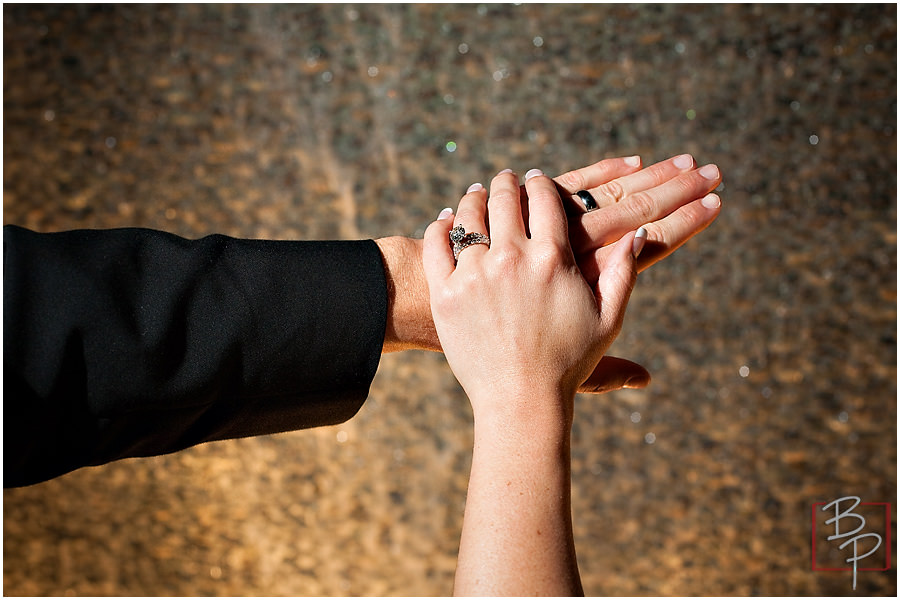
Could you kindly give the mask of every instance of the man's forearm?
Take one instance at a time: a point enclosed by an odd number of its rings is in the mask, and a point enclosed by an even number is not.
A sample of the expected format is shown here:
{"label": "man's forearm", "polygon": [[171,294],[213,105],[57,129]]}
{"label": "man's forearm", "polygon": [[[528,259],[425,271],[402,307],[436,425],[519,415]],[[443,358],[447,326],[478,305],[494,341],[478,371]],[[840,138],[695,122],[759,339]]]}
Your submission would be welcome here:
{"label": "man's forearm", "polygon": [[209,441],[275,433],[342,422],[353,416],[365,400],[377,367],[387,309],[380,255],[372,241],[313,242],[244,240],[215,235],[192,241],[164,232],[138,228],[38,233],[8,225],[4,229],[4,419],[4,486],[29,485],[87,465],[97,465],[121,458],[164,454]]}

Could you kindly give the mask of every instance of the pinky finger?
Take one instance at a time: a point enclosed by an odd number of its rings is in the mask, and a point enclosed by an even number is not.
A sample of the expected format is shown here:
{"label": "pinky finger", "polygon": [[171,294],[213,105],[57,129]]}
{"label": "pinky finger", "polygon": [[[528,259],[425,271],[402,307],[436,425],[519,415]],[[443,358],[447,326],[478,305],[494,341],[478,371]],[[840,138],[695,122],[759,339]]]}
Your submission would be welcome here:
{"label": "pinky finger", "polygon": [[[637,270],[642,272],[674,252],[689,240],[708,227],[718,216],[721,210],[721,200],[716,194],[711,193],[684,206],[662,219],[646,225],[648,236],[646,244],[637,261]],[[611,255],[611,246],[605,246],[582,254],[576,257],[585,279],[592,284],[597,281]]]}
{"label": "pinky finger", "polygon": [[444,280],[454,271],[455,263],[452,250],[449,243],[449,233],[453,226],[453,210],[446,207],[439,215],[437,220],[431,223],[425,231],[423,243],[423,267],[429,287],[440,281]]}
{"label": "pinky finger", "polygon": [[689,203],[663,219],[647,226],[649,231],[649,237],[647,246],[640,256],[638,263],[638,270],[643,271],[675,251],[690,239],[708,227],[719,215],[721,208],[721,200],[716,194],[710,193],[702,198]]}

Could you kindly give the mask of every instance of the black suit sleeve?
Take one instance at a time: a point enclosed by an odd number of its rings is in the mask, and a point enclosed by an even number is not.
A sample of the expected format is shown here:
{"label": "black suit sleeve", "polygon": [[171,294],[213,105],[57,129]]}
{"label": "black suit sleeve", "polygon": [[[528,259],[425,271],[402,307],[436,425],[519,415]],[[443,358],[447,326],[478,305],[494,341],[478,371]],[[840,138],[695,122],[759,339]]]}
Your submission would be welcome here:
{"label": "black suit sleeve", "polygon": [[4,487],[32,484],[87,465],[97,465],[121,458],[165,454],[207,441],[272,433],[338,423],[352,417],[364,402],[379,361],[387,315],[387,292],[381,255],[374,241],[336,242],[292,242],[245,240],[216,235],[193,241],[147,229],[87,230],[42,234],[7,225],[4,230]]}

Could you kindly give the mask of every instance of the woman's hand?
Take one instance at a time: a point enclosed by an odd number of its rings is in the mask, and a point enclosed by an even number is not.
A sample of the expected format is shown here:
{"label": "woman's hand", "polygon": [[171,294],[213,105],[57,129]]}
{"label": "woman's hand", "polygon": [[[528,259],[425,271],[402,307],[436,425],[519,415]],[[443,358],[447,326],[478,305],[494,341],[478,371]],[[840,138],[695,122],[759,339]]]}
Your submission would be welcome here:
{"label": "woman's hand", "polygon": [[454,590],[459,595],[538,595],[569,596],[583,593],[576,560],[571,519],[570,440],[575,390],[591,372],[619,331],[636,275],[636,259],[647,231],[628,232],[612,245],[594,285],[590,286],[577,266],[569,241],[567,218],[554,182],[535,169],[526,173],[526,200],[521,199],[516,175],[503,171],[491,182],[490,197],[480,184],[474,184],[460,202],[455,222],[469,233],[490,234],[490,246],[481,239],[461,250],[456,263],[447,238],[454,224],[449,208],[425,232],[423,259],[435,326],[449,364],[468,395],[475,415],[475,443]]}
{"label": "woman's hand", "polygon": [[[717,195],[709,193],[721,183],[721,176],[714,164],[698,168],[692,156],[684,153],[642,169],[639,157],[605,159],[591,165],[565,173],[554,178],[563,201],[571,210],[569,219],[570,237],[579,264],[588,281],[595,282],[613,248],[605,245],[646,222],[647,243],[638,260],[637,269],[641,271],[667,256],[704,229],[719,215],[721,203]],[[384,352],[415,348],[442,351],[431,316],[427,287],[422,269],[422,241],[392,236],[376,240],[383,254],[389,292],[389,310]],[[605,355],[578,391],[589,393],[601,393],[622,388],[642,388],[649,384],[650,374],[637,363]],[[585,214],[571,196],[580,189],[588,190],[598,202],[599,209]],[[523,202],[527,202],[523,185]]]}
{"label": "woman's hand", "polygon": [[[462,199],[454,222],[447,211],[426,230],[423,252],[424,265],[436,330],[449,364],[472,401],[477,416],[482,409],[494,411],[490,399],[505,389],[517,394],[526,391],[535,397],[570,397],[594,369],[620,329],[626,305],[636,277],[635,246],[641,246],[644,238],[628,232],[611,248],[592,289],[578,268],[569,241],[567,217],[555,183],[536,169],[526,174],[527,217],[523,217],[517,176],[510,172],[500,172],[491,183],[490,198],[481,184],[474,184]],[[479,244],[463,249],[456,264],[447,238],[453,225],[466,227],[464,231],[490,234],[490,246]]]}

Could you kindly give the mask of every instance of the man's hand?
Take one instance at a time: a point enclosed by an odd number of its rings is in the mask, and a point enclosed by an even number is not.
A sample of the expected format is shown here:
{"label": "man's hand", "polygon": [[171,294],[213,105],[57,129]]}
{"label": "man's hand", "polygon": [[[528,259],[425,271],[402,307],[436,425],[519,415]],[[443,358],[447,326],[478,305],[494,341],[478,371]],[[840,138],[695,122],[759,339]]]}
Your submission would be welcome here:
{"label": "man's hand", "polygon": [[[713,222],[719,213],[721,204],[717,195],[711,193],[721,182],[721,174],[713,164],[698,169],[691,155],[680,155],[642,169],[637,157],[607,159],[553,178],[564,201],[568,202],[570,239],[582,272],[590,284],[595,283],[609,251],[608,245],[625,233],[645,224],[648,231],[647,242],[638,259],[638,270],[642,271],[663,259]],[[388,286],[389,307],[383,352],[417,349],[441,351],[431,314],[428,291],[422,267],[422,241],[403,237],[390,237],[376,240],[382,253]],[[650,375],[642,366],[624,359],[604,356],[588,379],[578,390],[585,393],[600,393],[623,388],[643,388],[650,382]],[[598,202],[598,209],[588,213],[573,194],[579,190],[588,190]]]}

